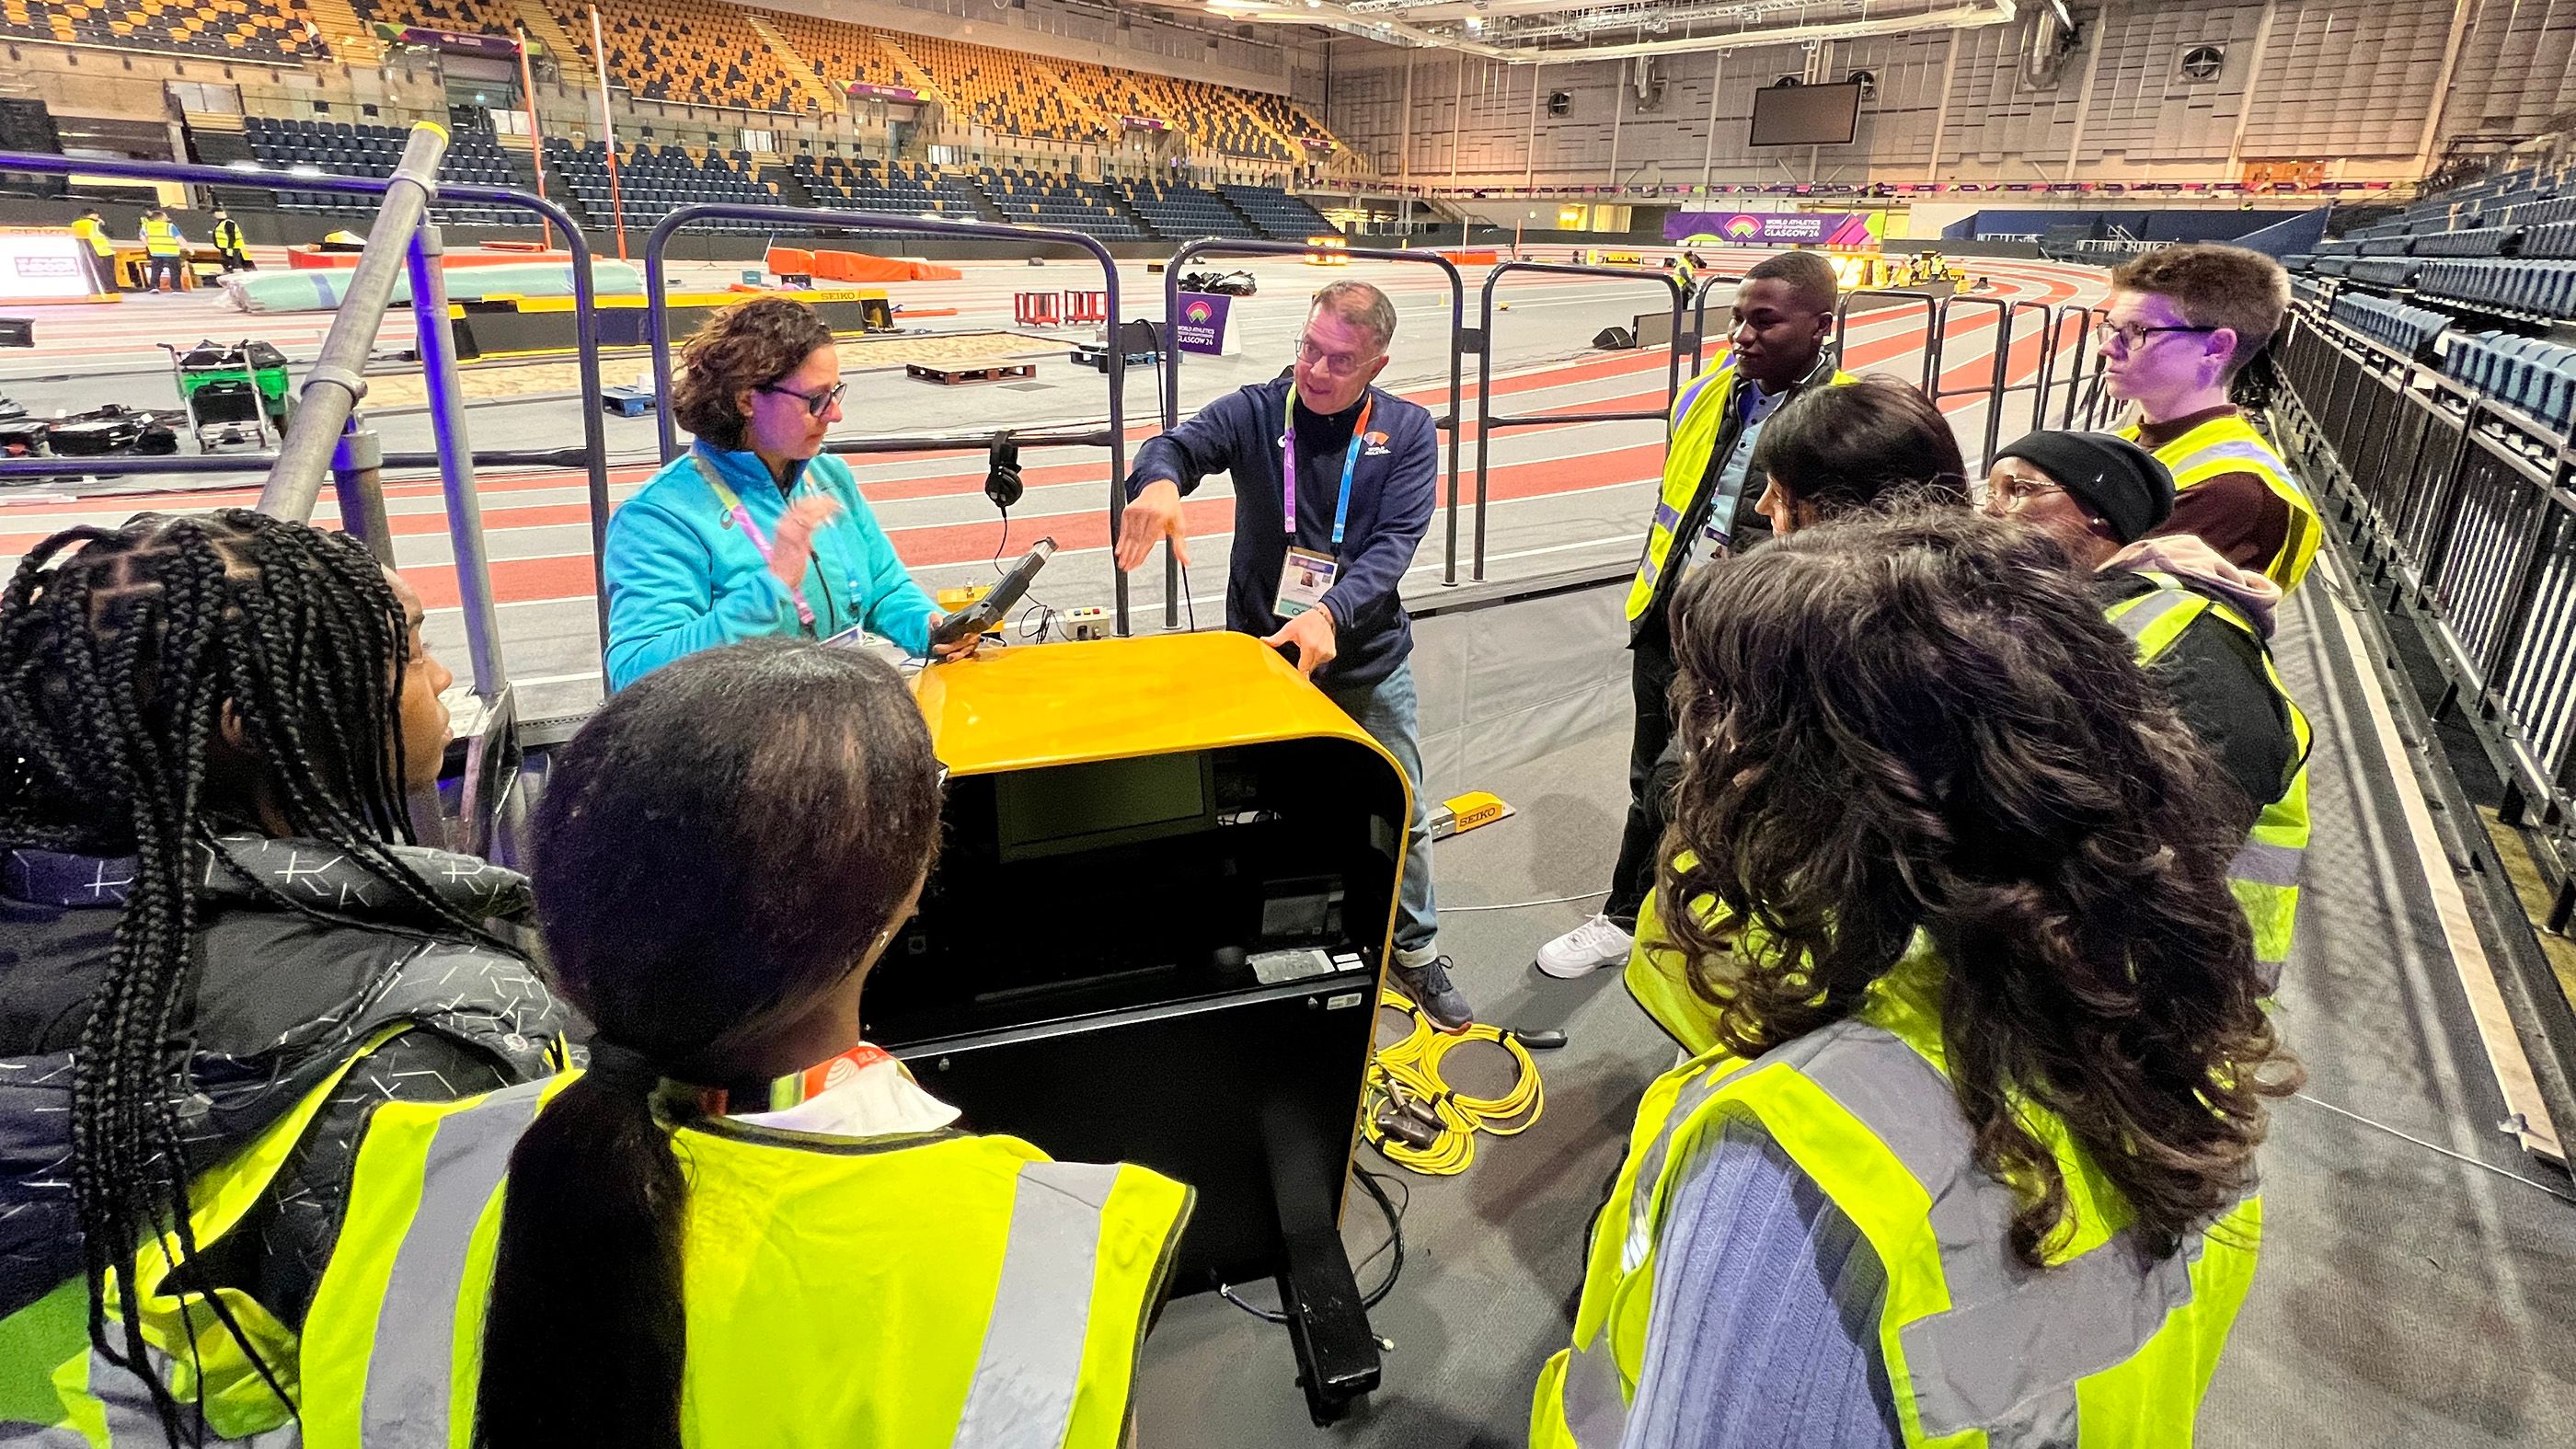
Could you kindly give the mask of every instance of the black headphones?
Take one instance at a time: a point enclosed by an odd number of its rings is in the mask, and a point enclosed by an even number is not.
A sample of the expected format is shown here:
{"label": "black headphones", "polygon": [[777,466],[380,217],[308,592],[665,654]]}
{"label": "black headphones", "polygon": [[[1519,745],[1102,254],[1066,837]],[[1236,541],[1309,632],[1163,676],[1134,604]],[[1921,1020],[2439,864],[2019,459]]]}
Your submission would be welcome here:
{"label": "black headphones", "polygon": [[1005,436],[998,437],[990,446],[984,492],[997,508],[1006,512],[1020,501],[1024,493],[1024,482],[1019,462],[1019,446]]}

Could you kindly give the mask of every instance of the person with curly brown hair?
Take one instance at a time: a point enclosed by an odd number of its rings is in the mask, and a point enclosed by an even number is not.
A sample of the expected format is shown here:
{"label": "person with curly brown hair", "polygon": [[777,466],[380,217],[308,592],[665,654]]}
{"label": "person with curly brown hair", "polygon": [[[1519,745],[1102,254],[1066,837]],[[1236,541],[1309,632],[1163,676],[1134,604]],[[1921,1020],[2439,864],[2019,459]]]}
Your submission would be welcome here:
{"label": "person with curly brown hair", "polygon": [[[769,636],[827,638],[860,625],[918,655],[930,653],[930,633],[944,617],[907,571],[843,463],[823,450],[830,427],[841,419],[841,367],[831,330],[809,306],[788,298],[764,297],[721,309],[688,341],[670,405],[676,421],[697,440],[616,512],[609,526],[603,569],[609,604],[607,662],[613,690],[676,658],[727,643]],[[972,639],[941,652],[969,652]]]}
{"label": "person with curly brown hair", "polygon": [[1653,903],[1716,1025],[1716,1042],[1647,1088],[1620,1177],[1596,1225],[1572,1345],[1542,1373],[1531,1443],[1697,1449],[1784,1444],[1854,1449],[1955,1442],[2183,1444],[2253,1274],[2263,1219],[2255,1169],[2269,1104],[2301,1081],[2262,1007],[2265,984],[2227,875],[2249,816],[2080,575],[2038,534],[1953,507],[1815,526],[1685,581],[1675,603],[1677,729],[1688,748]]}

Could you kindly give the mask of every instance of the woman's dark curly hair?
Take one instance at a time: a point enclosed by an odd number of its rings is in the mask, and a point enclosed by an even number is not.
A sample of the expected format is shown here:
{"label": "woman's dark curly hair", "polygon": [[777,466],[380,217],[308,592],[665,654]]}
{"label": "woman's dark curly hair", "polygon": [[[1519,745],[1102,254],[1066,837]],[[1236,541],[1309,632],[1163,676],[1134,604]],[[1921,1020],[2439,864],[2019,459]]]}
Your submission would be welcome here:
{"label": "woman's dark curly hair", "polygon": [[741,391],[773,384],[799,367],[814,351],[835,342],[830,328],[811,307],[790,298],[762,297],[718,310],[684,345],[682,360],[686,371],[675,385],[672,412],[678,425],[717,448],[731,452],[742,448],[746,419],[736,401]]}
{"label": "woman's dark curly hair", "polygon": [[1850,1015],[1922,930],[1943,959],[1946,1065],[1983,1169],[2020,1195],[2012,1244],[2034,1266],[2065,1223],[2070,1201],[2057,1162],[2014,1105],[2023,1100],[2053,1111],[2135,1211],[2135,1229],[2160,1257],[2250,1188],[2270,1098],[2294,1091],[2301,1076],[2264,1014],[2248,924],[2224,877],[2250,823],[2081,577],[2043,537],[1957,509],[1926,509],[1811,528],[1686,581],[1676,603],[1676,716],[1689,752],[1664,849],[1657,911],[1730,1050],[1752,1057]]}

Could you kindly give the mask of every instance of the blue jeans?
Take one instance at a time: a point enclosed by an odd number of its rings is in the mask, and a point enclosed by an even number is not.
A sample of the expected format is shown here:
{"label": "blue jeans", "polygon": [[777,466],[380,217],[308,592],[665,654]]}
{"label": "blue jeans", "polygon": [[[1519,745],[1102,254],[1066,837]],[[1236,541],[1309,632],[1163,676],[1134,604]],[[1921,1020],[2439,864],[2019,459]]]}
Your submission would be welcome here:
{"label": "blue jeans", "polygon": [[1437,933],[1427,801],[1422,778],[1416,691],[1408,660],[1375,685],[1323,686],[1324,692],[1391,755],[1403,771],[1411,788],[1412,806],[1393,943],[1399,953],[1417,956],[1434,948]]}

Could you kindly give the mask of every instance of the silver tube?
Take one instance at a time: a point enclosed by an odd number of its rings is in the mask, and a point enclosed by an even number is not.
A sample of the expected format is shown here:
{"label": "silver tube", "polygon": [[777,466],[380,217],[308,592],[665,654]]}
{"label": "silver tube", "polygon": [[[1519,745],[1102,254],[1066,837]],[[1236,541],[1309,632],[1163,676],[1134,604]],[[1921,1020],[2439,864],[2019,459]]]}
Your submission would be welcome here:
{"label": "silver tube", "polygon": [[343,532],[357,536],[379,563],[390,569],[395,563],[382,484],[383,456],[379,436],[353,413],[333,457],[333,476]]}
{"label": "silver tube", "polygon": [[507,685],[470,444],[441,267],[443,244],[437,227],[424,221],[417,225],[407,251],[415,313],[417,345],[423,368],[462,609],[475,695],[489,703],[501,696]]}
{"label": "silver tube", "polygon": [[435,177],[449,140],[446,130],[432,122],[417,123],[384,195],[384,201],[314,364],[310,368],[258,506],[263,513],[308,522],[348,417],[366,389],[362,374],[403,266],[403,249],[422,223],[436,188]]}

